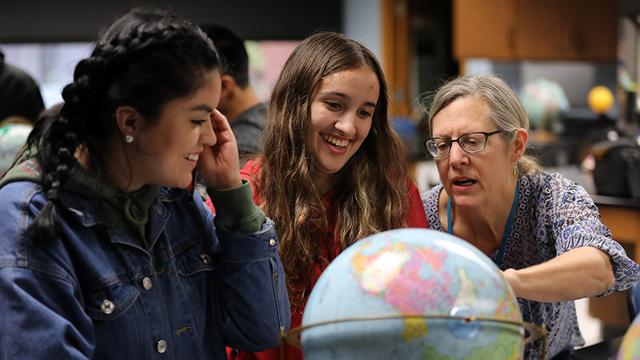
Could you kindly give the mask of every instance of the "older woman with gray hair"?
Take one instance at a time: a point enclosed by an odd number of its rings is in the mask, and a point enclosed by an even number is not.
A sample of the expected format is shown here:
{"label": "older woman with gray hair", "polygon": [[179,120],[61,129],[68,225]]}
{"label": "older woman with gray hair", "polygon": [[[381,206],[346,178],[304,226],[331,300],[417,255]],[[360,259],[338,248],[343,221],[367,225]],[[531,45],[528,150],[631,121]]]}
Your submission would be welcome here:
{"label": "older woman with gray hair", "polygon": [[[495,262],[518,297],[524,320],[546,326],[548,331],[546,358],[570,358],[572,349],[585,343],[579,329],[573,300],[591,296],[603,296],[628,288],[640,278],[640,266],[627,257],[622,247],[612,239],[609,229],[600,222],[597,208],[584,188],[557,174],[545,173],[534,160],[525,154],[528,138],[528,118],[516,94],[502,79],[492,75],[459,77],[443,85],[430,100],[428,112],[431,137],[423,143],[434,158],[442,184],[422,194],[428,221],[431,228],[455,235],[476,246]],[[540,359],[543,344],[538,340],[525,348],[525,359]]]}

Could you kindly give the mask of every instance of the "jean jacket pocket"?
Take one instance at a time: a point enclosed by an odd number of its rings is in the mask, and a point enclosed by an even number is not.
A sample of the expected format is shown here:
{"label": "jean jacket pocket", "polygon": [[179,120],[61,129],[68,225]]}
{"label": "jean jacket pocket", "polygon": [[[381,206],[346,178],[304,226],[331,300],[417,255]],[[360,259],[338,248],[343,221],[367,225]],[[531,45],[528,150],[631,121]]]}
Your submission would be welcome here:
{"label": "jean jacket pocket", "polygon": [[183,277],[188,277],[200,273],[214,271],[220,262],[220,257],[218,252],[215,252],[211,249],[204,246],[204,242],[200,240],[192,244],[193,245],[176,255],[175,261],[178,274]]}
{"label": "jean jacket pocket", "polygon": [[134,284],[123,282],[116,282],[104,287],[93,290],[85,291],[86,312],[93,320],[106,321],[117,319],[123,314],[135,303],[141,293]]}

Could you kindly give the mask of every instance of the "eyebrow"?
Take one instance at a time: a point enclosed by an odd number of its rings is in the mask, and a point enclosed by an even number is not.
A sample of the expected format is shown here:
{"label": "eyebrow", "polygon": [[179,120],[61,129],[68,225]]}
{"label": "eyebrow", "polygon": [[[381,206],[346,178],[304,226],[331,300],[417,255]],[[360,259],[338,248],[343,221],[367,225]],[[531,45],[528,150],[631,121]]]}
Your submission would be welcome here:
{"label": "eyebrow", "polygon": [[[344,98],[349,99],[350,97],[343,93],[335,91],[330,91],[322,93],[324,95],[332,95]],[[376,104],[368,101],[364,103],[363,106],[376,107]]]}
{"label": "eyebrow", "polygon": [[213,112],[213,108],[210,106],[206,104],[198,104],[200,105],[196,105],[190,108],[189,111],[201,111],[206,112],[208,113]]}
{"label": "eyebrow", "polygon": [[[479,133],[483,133],[483,131],[470,131],[466,132],[459,134],[458,138],[462,136],[469,135],[467,134]],[[448,135],[446,136],[437,136],[433,135],[432,137],[434,138],[438,138],[453,139],[453,137]]]}

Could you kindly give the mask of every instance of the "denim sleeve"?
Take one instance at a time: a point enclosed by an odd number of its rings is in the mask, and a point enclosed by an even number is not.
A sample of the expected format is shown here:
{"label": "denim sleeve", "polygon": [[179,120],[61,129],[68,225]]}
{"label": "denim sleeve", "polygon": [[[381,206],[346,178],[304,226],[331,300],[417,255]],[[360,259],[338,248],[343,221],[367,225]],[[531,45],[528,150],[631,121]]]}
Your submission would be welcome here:
{"label": "denim sleeve", "polygon": [[[227,346],[253,352],[260,351],[277,346],[280,342],[280,334],[288,331],[290,323],[290,307],[286,289],[284,269],[278,254],[278,243],[273,223],[269,218],[262,225],[259,231],[248,233],[215,229],[215,234],[210,234],[218,242],[221,258],[220,275],[217,279],[218,315],[220,330]],[[212,215],[205,209],[201,209],[206,224],[213,224]],[[202,203],[198,201],[198,206],[206,207]],[[209,229],[214,230],[213,225]]]}
{"label": "denim sleeve", "polygon": [[2,322],[0,334],[0,358],[5,359],[91,359],[94,348],[92,333],[92,322],[85,314],[81,305],[73,294],[74,287],[61,278],[27,268],[26,267],[0,267],[0,318]]}

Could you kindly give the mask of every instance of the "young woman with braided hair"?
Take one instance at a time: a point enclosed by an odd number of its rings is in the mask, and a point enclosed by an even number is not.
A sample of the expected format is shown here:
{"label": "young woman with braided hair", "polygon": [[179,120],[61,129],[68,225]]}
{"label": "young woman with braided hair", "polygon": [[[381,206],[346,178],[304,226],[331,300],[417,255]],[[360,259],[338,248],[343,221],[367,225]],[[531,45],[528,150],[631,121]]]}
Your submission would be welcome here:
{"label": "young woman with braided hair", "polygon": [[[64,104],[60,110],[39,122],[28,140],[28,149],[0,183],[0,216],[4,223],[0,231],[0,314],[4,331],[0,331],[0,358],[49,359],[152,359],[160,353],[175,359],[225,359],[225,345],[256,351],[278,345],[280,333],[289,326],[289,305],[273,225],[252,202],[249,185],[241,181],[236,143],[226,119],[216,109],[220,94],[219,57],[212,43],[200,29],[177,16],[155,9],[134,9],[116,20],[97,42],[92,54],[77,65],[73,82],[63,89]],[[217,207],[216,219],[190,187],[197,169]]]}
{"label": "young woman with braided hair", "polygon": [[[289,294],[292,304],[292,327],[300,325],[306,300],[320,274],[335,257],[350,245],[362,238],[380,231],[404,227],[427,227],[426,220],[418,189],[408,178],[405,150],[399,137],[389,125],[387,87],[381,67],[373,54],[361,44],[338,33],[320,32],[305,39],[294,51],[285,64],[273,90],[269,105],[264,151],[259,159],[247,163],[241,173],[255,188],[255,200],[274,221],[281,241],[280,254],[285,266]],[[232,352],[234,357],[244,359],[280,359],[279,348],[260,353]],[[301,350],[285,344],[286,360],[302,359]]]}

